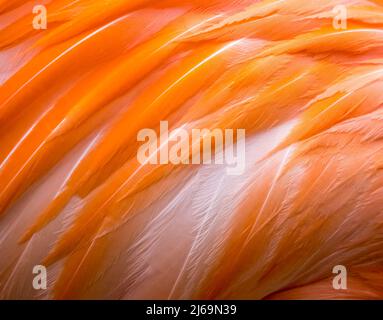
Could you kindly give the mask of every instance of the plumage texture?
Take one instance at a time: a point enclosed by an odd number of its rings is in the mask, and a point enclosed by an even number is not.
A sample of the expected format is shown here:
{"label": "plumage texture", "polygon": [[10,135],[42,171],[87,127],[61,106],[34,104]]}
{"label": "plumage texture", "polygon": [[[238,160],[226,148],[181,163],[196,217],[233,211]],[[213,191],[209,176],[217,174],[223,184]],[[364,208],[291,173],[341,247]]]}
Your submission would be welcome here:
{"label": "plumage texture", "polygon": [[[48,15],[48,29],[35,31],[32,26],[34,1],[0,0],[0,299],[73,299],[383,299],[383,2],[379,0],[192,0],[188,1],[174,0],[44,0]],[[241,176],[226,175],[226,165],[142,164],[136,158],[138,148],[137,133],[143,128],[159,129],[159,122],[167,120],[171,129],[216,128],[246,129],[246,168]],[[45,290],[34,290],[32,267],[41,264],[47,266],[49,287]],[[342,264],[348,269],[348,290],[334,290],[332,268]],[[333,8],[339,5],[347,6],[347,29],[333,28]],[[192,153],[200,152],[199,147],[191,146]]]}

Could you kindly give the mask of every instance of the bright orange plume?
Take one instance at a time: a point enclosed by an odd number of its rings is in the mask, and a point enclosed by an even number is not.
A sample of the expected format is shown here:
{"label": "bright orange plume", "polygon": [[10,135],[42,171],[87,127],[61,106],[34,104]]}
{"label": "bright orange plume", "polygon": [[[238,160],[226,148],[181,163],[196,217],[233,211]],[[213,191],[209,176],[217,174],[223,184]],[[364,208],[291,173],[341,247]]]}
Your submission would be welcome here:
{"label": "bright orange plume", "polygon": [[[0,298],[5,299],[318,299],[383,299],[383,1],[378,0],[53,0],[0,0]],[[192,135],[193,129],[206,129],[207,134],[192,141],[179,163],[140,161],[138,155],[143,145],[138,136],[143,128],[161,135],[161,123],[167,123],[169,131]],[[206,139],[223,155],[228,147],[212,133],[228,130],[245,131],[245,154],[237,154],[245,165],[241,174],[228,174],[229,163],[190,163],[193,156],[203,152]],[[38,290],[33,286],[35,266],[46,267],[47,287]],[[335,266],[343,266],[347,272],[347,288],[334,288]],[[38,6],[46,9],[47,27],[36,28],[36,17],[44,18],[44,11],[33,10]],[[156,144],[152,150],[156,156],[164,150],[163,144]]]}

